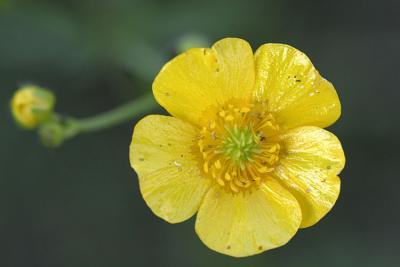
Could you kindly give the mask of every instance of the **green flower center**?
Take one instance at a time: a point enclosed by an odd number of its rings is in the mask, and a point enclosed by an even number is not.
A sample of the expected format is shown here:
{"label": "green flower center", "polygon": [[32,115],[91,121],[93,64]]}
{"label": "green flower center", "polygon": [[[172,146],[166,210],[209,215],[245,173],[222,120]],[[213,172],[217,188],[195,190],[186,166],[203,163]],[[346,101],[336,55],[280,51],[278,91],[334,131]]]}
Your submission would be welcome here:
{"label": "green flower center", "polygon": [[253,127],[249,126],[244,128],[240,128],[236,126],[229,130],[228,131],[228,136],[223,143],[223,153],[226,158],[236,163],[241,166],[244,166],[246,162],[250,161],[253,155],[260,152],[259,139],[255,134],[252,129]]}

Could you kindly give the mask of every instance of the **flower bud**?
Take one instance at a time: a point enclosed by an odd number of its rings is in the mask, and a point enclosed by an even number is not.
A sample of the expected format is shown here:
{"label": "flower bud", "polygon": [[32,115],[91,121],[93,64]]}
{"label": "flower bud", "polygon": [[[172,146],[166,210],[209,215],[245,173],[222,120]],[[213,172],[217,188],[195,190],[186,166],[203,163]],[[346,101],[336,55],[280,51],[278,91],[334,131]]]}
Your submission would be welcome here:
{"label": "flower bud", "polygon": [[24,128],[28,129],[32,129],[36,128],[39,124],[47,120],[51,117],[55,103],[55,97],[53,93],[46,89],[33,85],[28,85],[19,89],[14,95],[11,101],[11,110],[14,118],[17,123]]}
{"label": "flower bud", "polygon": [[65,136],[65,130],[63,126],[63,125],[56,121],[51,121],[45,123],[40,126],[39,131],[39,136],[42,143],[44,145],[51,148],[56,147],[62,144],[64,140]]}
{"label": "flower bud", "polygon": [[53,118],[45,122],[40,125],[38,131],[39,137],[43,145],[48,146],[46,147],[54,148],[59,146],[67,140],[75,136],[80,130],[79,125],[76,120],[72,119],[73,118],[64,117],[57,115],[58,116],[53,116]]}

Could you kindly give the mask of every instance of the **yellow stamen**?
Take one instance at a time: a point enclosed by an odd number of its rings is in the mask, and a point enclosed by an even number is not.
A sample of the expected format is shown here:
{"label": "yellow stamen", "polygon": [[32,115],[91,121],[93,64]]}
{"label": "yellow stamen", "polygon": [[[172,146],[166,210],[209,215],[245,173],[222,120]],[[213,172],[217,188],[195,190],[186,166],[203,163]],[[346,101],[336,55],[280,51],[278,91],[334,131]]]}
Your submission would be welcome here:
{"label": "yellow stamen", "polygon": [[209,169],[208,166],[208,162],[204,162],[203,169],[205,173],[208,173]]}
{"label": "yellow stamen", "polygon": [[272,170],[279,159],[280,147],[276,141],[272,141],[269,137],[276,134],[277,125],[273,115],[267,112],[267,103],[244,103],[240,100],[233,100],[231,102],[219,107],[214,107],[208,108],[207,114],[207,119],[204,125],[201,129],[197,143],[197,148],[200,152],[198,158],[205,176],[211,179],[219,186],[230,192],[235,194],[246,191],[252,192],[251,187],[258,187]]}
{"label": "yellow stamen", "polygon": [[228,121],[233,121],[234,119],[235,118],[231,115],[229,115],[225,117],[225,120]]}
{"label": "yellow stamen", "polygon": [[244,107],[240,109],[240,112],[243,113],[248,113],[250,110],[250,108],[246,107]]}
{"label": "yellow stamen", "polygon": [[230,184],[230,188],[233,192],[238,193],[239,191],[239,189],[235,186],[233,182],[230,182],[229,186]]}
{"label": "yellow stamen", "polygon": [[211,121],[209,125],[210,129],[214,129],[216,125],[215,121]]}
{"label": "yellow stamen", "polygon": [[221,163],[218,159],[214,164],[217,169],[220,169],[221,167]]}

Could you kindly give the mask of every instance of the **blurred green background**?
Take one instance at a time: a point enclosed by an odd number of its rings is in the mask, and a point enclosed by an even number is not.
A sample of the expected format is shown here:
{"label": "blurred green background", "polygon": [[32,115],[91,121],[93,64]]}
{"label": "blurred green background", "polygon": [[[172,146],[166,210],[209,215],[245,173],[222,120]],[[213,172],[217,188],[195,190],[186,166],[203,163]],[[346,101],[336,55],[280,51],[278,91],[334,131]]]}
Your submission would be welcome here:
{"label": "blurred green background", "polygon": [[[399,107],[400,1],[235,1],[231,0],[193,1],[75,0],[22,1],[0,0],[0,262],[0,266],[85,266],[268,266],[272,267],[353,266],[400,266],[399,240],[400,234],[399,162],[400,134]],[[150,90],[153,77],[164,63],[175,54],[176,45],[186,34],[201,34],[212,42],[227,36],[241,37],[249,41],[254,49],[266,42],[288,43],[306,52],[323,75],[334,83],[341,98],[343,109],[342,118],[331,129],[342,141],[347,157],[347,165],[342,174],[342,192],[337,204],[329,215],[314,227],[300,231],[288,245],[250,258],[236,259],[215,253],[204,246],[194,232],[194,219],[178,225],[169,225],[153,215],[140,196],[137,179],[128,162],[128,147],[133,126],[139,118],[104,132],[79,136],[56,150],[45,149],[37,140],[37,135],[17,129],[10,117],[9,99],[20,83],[31,82],[53,89],[58,97],[57,111],[80,117],[92,115],[111,108]]]}

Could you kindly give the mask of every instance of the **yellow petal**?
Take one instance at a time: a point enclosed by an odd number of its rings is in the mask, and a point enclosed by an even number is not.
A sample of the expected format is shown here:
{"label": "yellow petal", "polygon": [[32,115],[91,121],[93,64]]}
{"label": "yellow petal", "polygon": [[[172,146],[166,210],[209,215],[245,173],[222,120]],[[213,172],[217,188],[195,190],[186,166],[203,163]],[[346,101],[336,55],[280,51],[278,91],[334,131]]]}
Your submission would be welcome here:
{"label": "yellow petal", "polygon": [[173,59],[165,65],[157,76],[153,84],[153,92],[157,100],[168,112],[174,116],[198,125],[200,118],[205,110],[211,105],[222,103],[232,98],[246,99],[252,97],[255,76],[254,71],[254,59],[252,50],[250,46],[246,41],[235,38],[226,38],[216,43],[210,48],[194,48],[180,55]]}
{"label": "yellow petal", "polygon": [[266,181],[260,185],[259,189],[250,193],[245,193],[233,194],[223,190],[217,186],[213,187],[206,195],[198,213],[196,223],[196,231],[202,241],[210,248],[221,253],[237,257],[242,257],[257,254],[267,250],[281,246],[288,242],[296,232],[301,222],[301,213],[299,205],[295,198],[275,181],[271,179]]}
{"label": "yellow petal", "polygon": [[341,109],[339,98],[332,84],[320,76],[308,57],[300,51],[287,45],[279,44],[265,44],[258,49],[255,54],[256,68],[256,80],[255,85],[256,95],[259,100],[267,100],[270,111],[275,112],[277,119],[283,130],[289,129],[300,126],[312,125],[324,128],[332,124],[340,117]]}
{"label": "yellow petal", "polygon": [[191,153],[192,146],[195,139],[196,131],[191,125],[173,117],[153,115],[143,118],[135,127],[130,148],[130,159],[131,165],[138,174],[140,189],[144,199],[153,212],[158,216],[169,222],[174,223],[183,221],[191,217],[198,209],[201,201],[209,186],[209,179],[202,177],[196,162]]}
{"label": "yellow petal", "polygon": [[344,167],[345,161],[345,157],[340,142],[335,135],[325,130],[315,127],[300,127],[289,131],[280,137],[282,141],[282,151],[284,151],[280,156],[279,164],[275,169],[274,174],[298,200],[302,209],[303,219],[301,226],[303,228],[313,225],[329,212],[337,200],[340,190],[340,180],[337,176]]}

